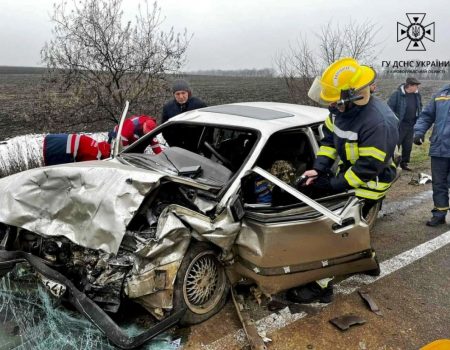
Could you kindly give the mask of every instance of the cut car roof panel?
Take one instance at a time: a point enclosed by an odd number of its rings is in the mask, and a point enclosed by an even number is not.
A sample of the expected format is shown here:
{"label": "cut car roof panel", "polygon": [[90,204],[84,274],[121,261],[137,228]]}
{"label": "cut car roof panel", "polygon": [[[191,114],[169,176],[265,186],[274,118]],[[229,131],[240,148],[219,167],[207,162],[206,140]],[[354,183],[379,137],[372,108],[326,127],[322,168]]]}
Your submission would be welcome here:
{"label": "cut car roof panel", "polygon": [[240,116],[250,118],[262,120],[270,120],[291,117],[295,116],[293,114],[281,111],[270,109],[258,107],[242,105],[237,105],[229,104],[227,105],[221,105],[209,107],[202,109],[202,111],[215,113],[228,114]]}

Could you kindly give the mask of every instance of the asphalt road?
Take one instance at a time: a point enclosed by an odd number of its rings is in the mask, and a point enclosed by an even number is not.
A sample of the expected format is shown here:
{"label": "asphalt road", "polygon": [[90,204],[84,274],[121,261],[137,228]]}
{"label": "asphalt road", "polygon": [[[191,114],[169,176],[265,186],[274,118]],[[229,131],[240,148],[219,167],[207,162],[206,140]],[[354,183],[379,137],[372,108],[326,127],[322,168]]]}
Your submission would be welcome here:
{"label": "asphalt road", "polygon": [[[275,312],[268,310],[266,299],[260,307],[252,294],[248,294],[246,304],[260,331],[272,340],[266,344],[269,349],[355,349],[359,350],[374,349],[418,349],[433,340],[450,337],[450,231],[450,222],[437,228],[424,226],[432,208],[431,185],[417,186],[408,185],[411,175],[406,172],[398,182],[385,202],[383,210],[384,214],[379,218],[372,235],[373,245],[382,263],[382,275],[378,278],[364,278],[356,277],[336,282],[334,302],[327,304],[315,304],[304,306],[292,306]],[[191,328],[189,337],[184,349],[237,349],[249,348],[233,306],[231,301],[221,312],[207,322]],[[343,332],[334,327],[328,320],[346,314],[356,314],[365,320],[366,324],[354,326]],[[379,316],[369,310],[357,292],[362,288],[368,290],[384,315]],[[283,301],[283,294],[276,299]]]}

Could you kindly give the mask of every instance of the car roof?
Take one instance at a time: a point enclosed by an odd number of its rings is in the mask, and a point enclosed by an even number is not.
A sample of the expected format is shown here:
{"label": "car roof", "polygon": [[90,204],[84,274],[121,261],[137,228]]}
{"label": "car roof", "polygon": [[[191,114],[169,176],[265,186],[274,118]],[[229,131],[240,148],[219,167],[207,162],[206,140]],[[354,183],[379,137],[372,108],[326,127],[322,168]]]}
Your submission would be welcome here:
{"label": "car roof", "polygon": [[279,130],[295,127],[308,125],[319,122],[323,122],[329,113],[327,109],[309,106],[283,103],[269,102],[248,102],[244,103],[238,103],[221,105],[208,107],[187,112],[170,119],[169,122],[188,122],[204,124],[208,124],[227,125],[237,127],[246,127],[261,130],[262,133],[272,133]]}

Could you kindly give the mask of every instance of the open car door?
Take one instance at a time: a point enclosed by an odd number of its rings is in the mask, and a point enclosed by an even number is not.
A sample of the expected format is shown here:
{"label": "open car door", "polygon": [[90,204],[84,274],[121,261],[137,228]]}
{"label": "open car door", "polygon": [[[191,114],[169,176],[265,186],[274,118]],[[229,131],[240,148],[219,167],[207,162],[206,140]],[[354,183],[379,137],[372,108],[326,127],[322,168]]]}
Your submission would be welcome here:
{"label": "open car door", "polygon": [[371,242],[368,224],[361,218],[362,201],[354,196],[352,192],[334,195],[314,200],[285,183],[261,168],[255,166],[251,172],[264,178],[299,200],[296,204],[276,206],[246,203],[244,197],[244,211],[243,226],[237,241],[238,262],[236,268],[238,273],[255,281],[264,293],[272,294],[322,278],[364,271],[377,272],[379,268]]}

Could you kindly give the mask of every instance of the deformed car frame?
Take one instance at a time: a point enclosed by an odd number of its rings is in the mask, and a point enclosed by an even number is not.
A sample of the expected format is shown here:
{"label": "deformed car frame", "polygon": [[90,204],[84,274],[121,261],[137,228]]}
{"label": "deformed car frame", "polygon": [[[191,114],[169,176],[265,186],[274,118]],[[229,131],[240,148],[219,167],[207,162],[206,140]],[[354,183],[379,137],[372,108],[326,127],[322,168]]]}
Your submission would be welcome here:
{"label": "deformed car frame", "polygon": [[[224,306],[231,284],[256,283],[263,293],[270,295],[321,278],[359,272],[378,273],[379,266],[371,244],[369,227],[376,216],[376,206],[365,219],[361,215],[363,203],[352,191],[334,195],[300,192],[294,185],[294,179],[311,166],[318,148],[321,126],[327,114],[326,110],[313,107],[263,102],[214,106],[188,112],[173,118],[108,160],[68,164],[31,170],[0,179],[0,274],[5,274],[19,261],[27,261],[35,268],[40,279],[55,297],[66,297],[101,329],[120,348],[134,348],[177,322],[187,325],[202,322],[218,312]],[[105,312],[117,312],[123,297],[137,302],[162,322],[136,338],[128,338]],[[256,187],[263,183],[269,199],[261,202]],[[156,138],[165,151],[157,155],[151,150]],[[288,170],[287,178],[276,172],[281,161]]]}

